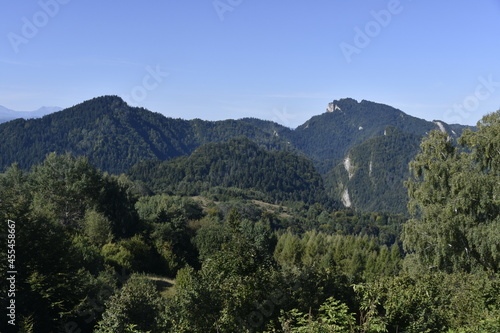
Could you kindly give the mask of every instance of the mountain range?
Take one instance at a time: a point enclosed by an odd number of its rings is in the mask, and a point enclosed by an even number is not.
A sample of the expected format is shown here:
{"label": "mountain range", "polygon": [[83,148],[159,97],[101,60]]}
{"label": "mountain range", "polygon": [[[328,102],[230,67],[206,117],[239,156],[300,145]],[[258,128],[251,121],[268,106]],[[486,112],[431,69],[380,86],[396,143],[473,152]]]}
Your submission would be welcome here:
{"label": "mountain range", "polygon": [[0,123],[6,122],[14,119],[21,118],[26,119],[39,118],[46,115],[62,110],[64,108],[56,107],[47,107],[45,106],[33,111],[18,111],[12,110],[0,105]]}
{"label": "mountain range", "polygon": [[180,192],[194,194],[217,185],[223,188],[235,188],[258,192],[269,201],[298,200],[310,203],[330,199],[346,207],[364,211],[385,211],[405,214],[407,198],[403,183],[409,176],[408,163],[418,152],[421,139],[432,130],[446,131],[450,137],[456,139],[467,126],[419,119],[387,105],[347,98],[333,101],[324,113],[315,116],[294,130],[274,122],[252,118],[216,121],[174,119],[145,109],[132,107],[116,96],[102,96],[38,119],[18,119],[0,124],[0,171],[14,163],[25,169],[42,162],[46,155],[51,152],[85,155],[99,169],[115,174],[126,173],[133,179],[141,182],[155,192]]}

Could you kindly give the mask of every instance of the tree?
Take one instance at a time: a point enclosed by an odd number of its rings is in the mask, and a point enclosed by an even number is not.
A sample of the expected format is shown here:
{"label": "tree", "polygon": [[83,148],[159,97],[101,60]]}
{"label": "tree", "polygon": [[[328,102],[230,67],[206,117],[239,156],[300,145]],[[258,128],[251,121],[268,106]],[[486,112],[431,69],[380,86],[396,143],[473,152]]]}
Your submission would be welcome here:
{"label": "tree", "polygon": [[110,264],[115,267],[119,267],[132,270],[138,272],[143,272],[147,270],[151,267],[151,247],[144,241],[142,236],[137,235],[130,238],[121,240],[117,243],[111,243],[105,244],[102,248],[102,252],[106,263]]}
{"label": "tree", "polygon": [[86,210],[83,222],[83,229],[85,234],[93,244],[101,247],[105,244],[111,242],[112,238],[112,229],[110,221],[106,217],[99,213],[94,210]]}
{"label": "tree", "polygon": [[63,225],[73,225],[84,216],[85,210],[97,204],[99,195],[101,188],[101,175],[84,157],[74,158],[69,154],[63,155],[59,155],[52,153],[46,156],[44,163],[36,166],[30,176],[33,185],[34,195],[32,205],[35,214],[55,219]]}
{"label": "tree", "polygon": [[[200,270],[196,271],[189,266],[179,270],[177,274],[175,299],[169,307],[175,331],[186,332],[248,332],[248,329],[262,326],[268,318],[279,313],[272,304],[272,309],[263,310],[265,314],[256,309],[264,303],[269,304],[269,295],[277,289],[272,282],[276,272],[272,259],[272,246],[274,239],[268,223],[260,221],[256,223],[240,219],[239,212],[233,208],[224,224],[220,225],[216,222],[204,226],[197,231],[201,234],[196,239],[197,246],[201,249],[203,261]],[[253,317],[257,310],[258,321]],[[210,250],[209,246],[213,246],[216,250]]]}
{"label": "tree", "polygon": [[135,205],[140,218],[144,221],[150,232],[150,236],[153,246],[161,257],[162,265],[166,273],[173,276],[182,265],[186,263],[197,266],[196,252],[190,239],[192,231],[188,226],[189,221],[200,219],[203,215],[202,210],[198,203],[189,198],[184,198],[162,194],[149,197],[141,197]]}
{"label": "tree", "polygon": [[106,310],[103,314],[103,319],[99,322],[96,332],[100,333],[104,333],[141,332],[149,331],[152,332],[163,332],[167,331],[166,325],[164,304],[161,296],[152,282],[142,275],[132,275],[123,287],[114,295],[110,299],[107,303]]}
{"label": "tree", "polygon": [[[310,332],[327,333],[344,332],[342,333],[354,332],[355,320],[354,314],[349,312],[348,306],[332,297],[329,297],[319,308],[318,315],[314,318],[311,313],[306,314],[296,309],[293,309],[285,313],[282,311],[282,315],[279,319],[281,326],[282,332],[291,333],[306,333]],[[276,332],[276,330],[267,331],[265,333]]]}
{"label": "tree", "polygon": [[469,274],[465,273],[422,272],[413,276],[404,274],[394,277],[384,277],[373,283],[355,286],[365,303],[361,302],[360,308],[366,315],[366,301],[378,306],[373,308],[379,312],[377,317],[372,316],[370,320],[377,320],[386,323],[389,332],[406,332],[410,333],[429,332],[497,332],[500,325],[499,318],[499,284],[497,279],[492,279],[488,274],[480,273]]}
{"label": "tree", "polygon": [[410,200],[409,207],[413,217],[405,224],[403,238],[405,249],[416,257],[418,262],[424,265],[426,269],[434,268],[450,271],[472,271],[478,269],[498,272],[500,265],[500,237],[497,232],[500,227],[500,202],[498,194],[500,189],[500,111],[483,117],[476,132],[466,131],[459,140],[460,146],[456,146],[445,133],[434,131],[421,143],[421,152],[410,165],[412,176],[407,183]]}

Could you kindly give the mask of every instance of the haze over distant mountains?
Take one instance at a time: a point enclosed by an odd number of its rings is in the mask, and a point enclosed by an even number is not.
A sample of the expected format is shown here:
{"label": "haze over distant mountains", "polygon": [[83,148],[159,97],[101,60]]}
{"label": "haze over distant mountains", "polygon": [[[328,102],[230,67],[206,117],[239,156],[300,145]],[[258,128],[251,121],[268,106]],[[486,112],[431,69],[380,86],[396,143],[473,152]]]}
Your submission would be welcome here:
{"label": "haze over distant mountains", "polygon": [[[447,124],[441,121],[431,122],[411,116],[390,106],[364,100],[360,102],[349,98],[337,100],[329,104],[326,112],[313,117],[294,130],[274,122],[252,118],[234,120],[214,121],[174,119],[142,108],[130,107],[118,96],[102,96],[38,119],[18,119],[0,125],[0,172],[15,162],[25,169],[42,162],[48,152],[69,153],[77,156],[84,155],[101,170],[116,174],[127,173],[130,177],[158,190],[163,188],[170,193],[195,194],[199,190],[218,184],[271,193],[274,199],[295,197],[279,192],[290,191],[300,194],[300,198],[312,198],[321,201],[320,196],[326,196],[343,206],[363,210],[405,213],[407,197],[403,183],[409,176],[408,163],[418,152],[421,139],[432,130],[446,131],[451,138],[457,139],[467,126]],[[259,184],[251,185],[257,171],[265,167],[270,177],[256,179]],[[289,182],[283,174],[293,175],[302,181]],[[173,171],[191,170],[177,177],[170,177]],[[226,172],[238,175],[238,179],[227,178]],[[269,152],[285,152],[280,155],[269,155]],[[209,144],[224,144],[220,146],[204,147]],[[270,163],[280,168],[271,168]],[[249,140],[240,140],[243,136]]]}
{"label": "haze over distant mountains", "polygon": [[36,110],[32,111],[16,111],[5,107],[0,105],[0,123],[6,122],[14,119],[21,118],[26,119],[39,118],[52,113],[63,110],[63,108],[55,106],[50,107],[44,106]]}

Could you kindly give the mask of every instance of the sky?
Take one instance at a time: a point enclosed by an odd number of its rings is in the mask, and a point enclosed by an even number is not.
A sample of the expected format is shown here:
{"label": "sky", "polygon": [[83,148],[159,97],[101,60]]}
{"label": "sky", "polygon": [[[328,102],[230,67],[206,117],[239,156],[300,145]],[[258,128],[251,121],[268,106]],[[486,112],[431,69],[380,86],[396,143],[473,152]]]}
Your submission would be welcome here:
{"label": "sky", "polygon": [[194,0],[190,1],[152,0],[135,1],[57,0],[22,1],[3,0],[0,16],[0,105],[15,110],[35,110],[42,106],[69,107],[101,95],[119,95],[132,106],[140,106],[173,118],[216,120],[252,117],[275,121],[292,128],[325,111],[329,102],[346,97],[388,104],[418,118],[473,125],[486,114],[500,109],[500,0],[452,1],[408,0],[316,0],[312,1],[284,0]]}

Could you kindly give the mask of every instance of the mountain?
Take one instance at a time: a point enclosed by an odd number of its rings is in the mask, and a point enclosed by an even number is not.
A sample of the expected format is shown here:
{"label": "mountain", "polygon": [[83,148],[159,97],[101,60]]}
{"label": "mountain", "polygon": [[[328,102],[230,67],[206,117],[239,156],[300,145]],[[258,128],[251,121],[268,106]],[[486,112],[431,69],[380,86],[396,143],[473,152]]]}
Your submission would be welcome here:
{"label": "mountain", "polygon": [[[326,203],[326,194],[322,177],[315,169],[310,160],[291,152],[277,151],[269,151],[260,147],[245,136],[222,143],[211,143],[204,145],[197,149],[188,157],[181,157],[173,160],[162,162],[148,162],[137,165],[127,172],[131,179],[140,181],[145,184],[155,193],[167,193],[187,195],[198,195],[206,192],[217,195],[228,193],[232,196],[242,195],[246,198],[263,200],[268,202],[301,201],[307,203]],[[246,190],[243,192],[234,189]]]}
{"label": "mountain", "polygon": [[346,98],[329,103],[327,111],[320,115],[313,117],[294,131],[294,143],[296,147],[314,160],[317,168],[324,176],[326,185],[331,196],[344,203],[344,206],[366,211],[388,211],[394,213],[406,213],[407,197],[404,182],[409,176],[408,164],[419,151],[420,140],[432,130],[445,131],[454,141],[461,135],[464,129],[473,127],[454,124],[450,125],[438,120],[431,122],[411,116],[391,106],[364,100],[358,103],[355,99]]}
{"label": "mountain", "polygon": [[354,207],[369,211],[385,211],[395,213],[405,213],[407,204],[406,188],[403,183],[410,177],[408,165],[418,152],[422,136],[405,132],[393,126],[388,126],[382,136],[373,137],[354,147],[347,153],[343,160],[324,176],[332,197],[340,199],[346,207]]}
{"label": "mountain", "polygon": [[113,173],[122,173],[139,162],[156,159],[165,160],[190,154],[201,145],[210,142],[220,142],[244,135],[269,150],[295,150],[290,145],[277,137],[246,122],[231,120],[212,122],[197,119],[191,121],[170,118],[141,108],[130,107],[118,96],[104,96],[87,101],[64,110],[41,118],[28,120],[18,119],[0,125],[0,132],[3,138],[0,144],[0,165],[2,169],[16,161],[24,169],[42,161],[48,152],[64,153],[68,152],[78,156],[84,155],[100,169]]}
{"label": "mountain", "polygon": [[0,123],[6,122],[12,120],[20,118],[27,119],[44,117],[42,116],[62,110],[63,109],[59,107],[42,107],[34,111],[15,111],[7,108],[0,105]]}
{"label": "mountain", "polygon": [[[335,200],[358,210],[386,210],[392,212],[406,212],[406,190],[402,184],[408,177],[408,162],[418,153],[420,140],[431,130],[445,131],[455,140],[467,126],[447,124],[441,121],[432,122],[407,115],[402,111],[386,105],[363,100],[359,102],[349,98],[336,100],[329,104],[327,111],[312,118],[296,129],[290,129],[274,122],[250,118],[235,120],[214,121],[173,119],[141,108],[130,107],[118,96],[102,96],[79,104],[59,112],[53,113],[38,119],[18,119],[0,125],[0,171],[16,161],[23,169],[42,162],[48,152],[69,153],[79,156],[84,155],[101,170],[116,174],[126,172],[135,165],[143,163],[131,173],[159,191],[159,184],[143,177],[159,175],[164,179],[165,170],[177,176],[168,178],[171,183],[163,183],[164,190],[178,191],[180,184],[189,189],[189,182],[198,182],[203,186],[221,185],[255,190],[263,193],[271,191],[269,183],[251,186],[247,183],[265,177],[260,162],[277,163],[275,155],[264,157],[265,152],[285,152],[290,155],[278,157],[300,168],[292,172],[281,167],[273,170],[267,167],[263,169],[304,180],[314,173],[302,165],[304,157],[309,160],[322,177],[321,184],[327,191],[323,192],[316,189],[308,196],[303,193],[291,196],[318,200],[318,193],[326,193]],[[228,147],[211,145],[230,142],[232,147],[242,144],[247,150],[260,149],[253,155],[260,156],[257,164],[245,165],[245,152],[238,158],[227,153]],[[223,160],[207,160],[203,155],[224,154]],[[282,190],[288,187],[282,178],[273,184]],[[275,193],[269,196],[272,200],[285,199],[286,195]],[[205,166],[204,172],[196,171],[193,163]],[[247,138],[257,146],[252,148],[241,137]],[[230,173],[223,177],[215,171],[220,169]],[[192,169],[191,176],[182,173],[185,168]],[[234,175],[245,178],[235,182]],[[280,179],[273,174],[271,179]]]}
{"label": "mountain", "polygon": [[[355,99],[345,98],[347,99],[336,100],[329,104],[327,112],[313,117],[295,130],[295,143],[299,149],[317,161],[336,163],[344,158],[349,150],[370,138],[383,135],[387,126],[392,126],[405,132],[422,136],[434,129],[439,129],[438,124],[414,117],[390,106],[363,100],[358,103]],[[450,135],[455,137],[461,134],[450,131]],[[461,133],[460,128],[456,130]]]}

